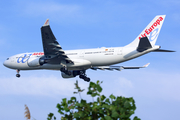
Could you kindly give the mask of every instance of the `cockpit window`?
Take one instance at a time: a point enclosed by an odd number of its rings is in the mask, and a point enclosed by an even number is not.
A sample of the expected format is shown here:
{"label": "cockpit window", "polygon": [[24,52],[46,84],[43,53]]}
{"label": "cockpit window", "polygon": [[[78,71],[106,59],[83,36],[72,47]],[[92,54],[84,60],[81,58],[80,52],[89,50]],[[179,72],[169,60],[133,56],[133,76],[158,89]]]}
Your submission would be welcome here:
{"label": "cockpit window", "polygon": [[5,59],[8,60],[9,60],[9,58]]}

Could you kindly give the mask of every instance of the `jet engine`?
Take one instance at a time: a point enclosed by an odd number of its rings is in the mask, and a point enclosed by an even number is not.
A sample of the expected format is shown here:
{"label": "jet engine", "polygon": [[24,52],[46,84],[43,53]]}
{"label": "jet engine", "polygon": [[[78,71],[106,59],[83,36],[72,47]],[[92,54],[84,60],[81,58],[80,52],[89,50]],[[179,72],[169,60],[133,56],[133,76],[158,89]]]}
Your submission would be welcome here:
{"label": "jet engine", "polygon": [[80,75],[80,71],[68,71],[72,74],[68,75],[63,72],[61,72],[62,77],[65,78],[72,78],[78,76],[76,75]]}
{"label": "jet engine", "polygon": [[29,67],[37,67],[42,65],[48,62],[45,61],[45,59],[42,59],[38,57],[30,57],[27,63]]}

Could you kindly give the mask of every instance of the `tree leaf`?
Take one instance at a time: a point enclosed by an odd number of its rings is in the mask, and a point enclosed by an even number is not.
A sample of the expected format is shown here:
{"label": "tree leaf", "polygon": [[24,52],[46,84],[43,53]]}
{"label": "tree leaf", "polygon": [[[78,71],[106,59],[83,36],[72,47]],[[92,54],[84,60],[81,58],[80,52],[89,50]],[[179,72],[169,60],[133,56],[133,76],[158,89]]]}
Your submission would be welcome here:
{"label": "tree leaf", "polygon": [[103,94],[101,97],[101,101],[104,101],[105,97],[106,98]]}
{"label": "tree leaf", "polygon": [[97,80],[96,84],[99,84],[99,80]]}
{"label": "tree leaf", "polygon": [[129,108],[130,107],[130,103],[127,101],[125,101],[124,106],[125,108]]}
{"label": "tree leaf", "polygon": [[79,118],[79,115],[76,111],[74,114],[74,118]]}
{"label": "tree leaf", "polygon": [[135,120],[142,120],[136,116],[132,119]]}
{"label": "tree leaf", "polygon": [[76,102],[76,97],[71,97],[71,100],[75,102]]}
{"label": "tree leaf", "polygon": [[96,87],[99,93],[102,92],[102,87],[99,85],[96,86]]}
{"label": "tree leaf", "polygon": [[81,104],[86,105],[86,100],[81,99]]}
{"label": "tree leaf", "polygon": [[87,95],[91,95],[92,93],[92,91],[88,91],[87,94]]}
{"label": "tree leaf", "polygon": [[100,102],[100,100],[98,96],[97,98],[97,102]]}
{"label": "tree leaf", "polygon": [[109,97],[112,99],[116,99],[116,98],[112,93]]}
{"label": "tree leaf", "polygon": [[112,112],[112,117],[114,118],[118,118],[119,114],[114,110]]}
{"label": "tree leaf", "polygon": [[49,117],[51,118],[55,115],[53,113],[49,113],[48,116]]}
{"label": "tree leaf", "polygon": [[[58,108],[58,112],[62,115],[61,119],[64,120],[70,119],[85,120],[97,119],[106,120],[119,119],[126,120],[130,120],[130,116],[135,113],[134,112],[136,108],[134,99],[131,97],[132,98],[127,98],[120,96],[115,97],[112,93],[109,97],[110,98],[106,98],[105,94],[100,96],[100,92],[102,92],[102,88],[100,85],[102,82],[97,81],[96,83],[92,82],[89,83],[88,91],[87,94],[92,96],[93,97],[97,97],[97,101],[89,102],[89,103],[85,100],[82,99],[79,101],[76,100],[76,97],[71,97],[69,101],[65,98],[62,99],[61,103],[58,103],[56,107]],[[75,88],[77,91],[73,93],[76,94],[84,91],[84,89],[80,90],[82,89],[78,86],[78,82],[77,80],[75,84]],[[140,120],[136,115],[133,120]],[[47,119],[50,120],[53,116],[53,114],[51,114],[51,116]],[[54,119],[56,119],[55,116]],[[111,103],[110,101],[111,99]]]}
{"label": "tree leaf", "polygon": [[111,120],[113,119],[109,116],[105,116],[105,120]]}
{"label": "tree leaf", "polygon": [[105,101],[105,102],[110,104],[110,101],[108,97]]}
{"label": "tree leaf", "polygon": [[95,93],[91,94],[92,97],[99,96],[99,94]]}

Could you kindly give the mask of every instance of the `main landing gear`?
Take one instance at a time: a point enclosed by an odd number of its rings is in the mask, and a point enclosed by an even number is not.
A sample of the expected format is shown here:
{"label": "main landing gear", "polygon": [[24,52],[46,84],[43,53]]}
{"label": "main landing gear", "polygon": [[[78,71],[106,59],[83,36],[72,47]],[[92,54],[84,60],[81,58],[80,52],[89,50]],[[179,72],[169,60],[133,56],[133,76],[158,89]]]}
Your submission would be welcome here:
{"label": "main landing gear", "polygon": [[60,70],[60,71],[65,73],[65,74],[70,76],[71,74],[71,72],[67,70],[67,68],[66,67],[62,67]]}
{"label": "main landing gear", "polygon": [[67,71],[69,70],[65,67],[63,67],[59,70],[69,76],[69,78],[73,77],[77,77],[75,76],[79,75],[79,78],[83,79],[85,81],[89,82],[90,81],[90,77],[89,79],[85,73],[85,70],[80,70],[82,71],[77,70],[73,71]]}
{"label": "main landing gear", "polygon": [[19,79],[20,75],[19,73],[21,71],[19,69],[15,70],[17,71],[16,77],[18,77]]}
{"label": "main landing gear", "polygon": [[90,78],[89,78],[84,75],[79,75],[79,78],[83,79],[85,81],[89,82],[90,80]]}
{"label": "main landing gear", "polygon": [[84,81],[89,82],[90,81],[90,77],[89,79],[85,73],[85,71],[80,71],[79,79],[80,78],[84,80]]}

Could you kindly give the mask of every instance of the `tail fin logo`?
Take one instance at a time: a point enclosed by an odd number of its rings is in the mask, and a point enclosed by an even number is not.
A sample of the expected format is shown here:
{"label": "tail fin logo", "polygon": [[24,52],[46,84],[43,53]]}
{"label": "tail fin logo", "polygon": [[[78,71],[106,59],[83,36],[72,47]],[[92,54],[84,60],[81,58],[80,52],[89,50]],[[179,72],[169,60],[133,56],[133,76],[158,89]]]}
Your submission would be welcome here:
{"label": "tail fin logo", "polygon": [[150,41],[154,41],[158,36],[159,32],[158,33],[159,29],[157,28],[152,32],[150,34],[149,39]]}
{"label": "tail fin logo", "polygon": [[[141,39],[141,37],[145,37],[150,34],[150,39],[151,41],[155,40],[155,39],[158,35],[158,33],[159,29],[157,28],[156,27],[161,24],[161,21],[163,21],[163,17],[159,17],[149,28],[144,31],[144,34],[140,34],[142,35],[138,38]],[[156,29],[155,30],[155,28],[156,28]],[[152,31],[153,31],[153,32],[152,33]]]}

